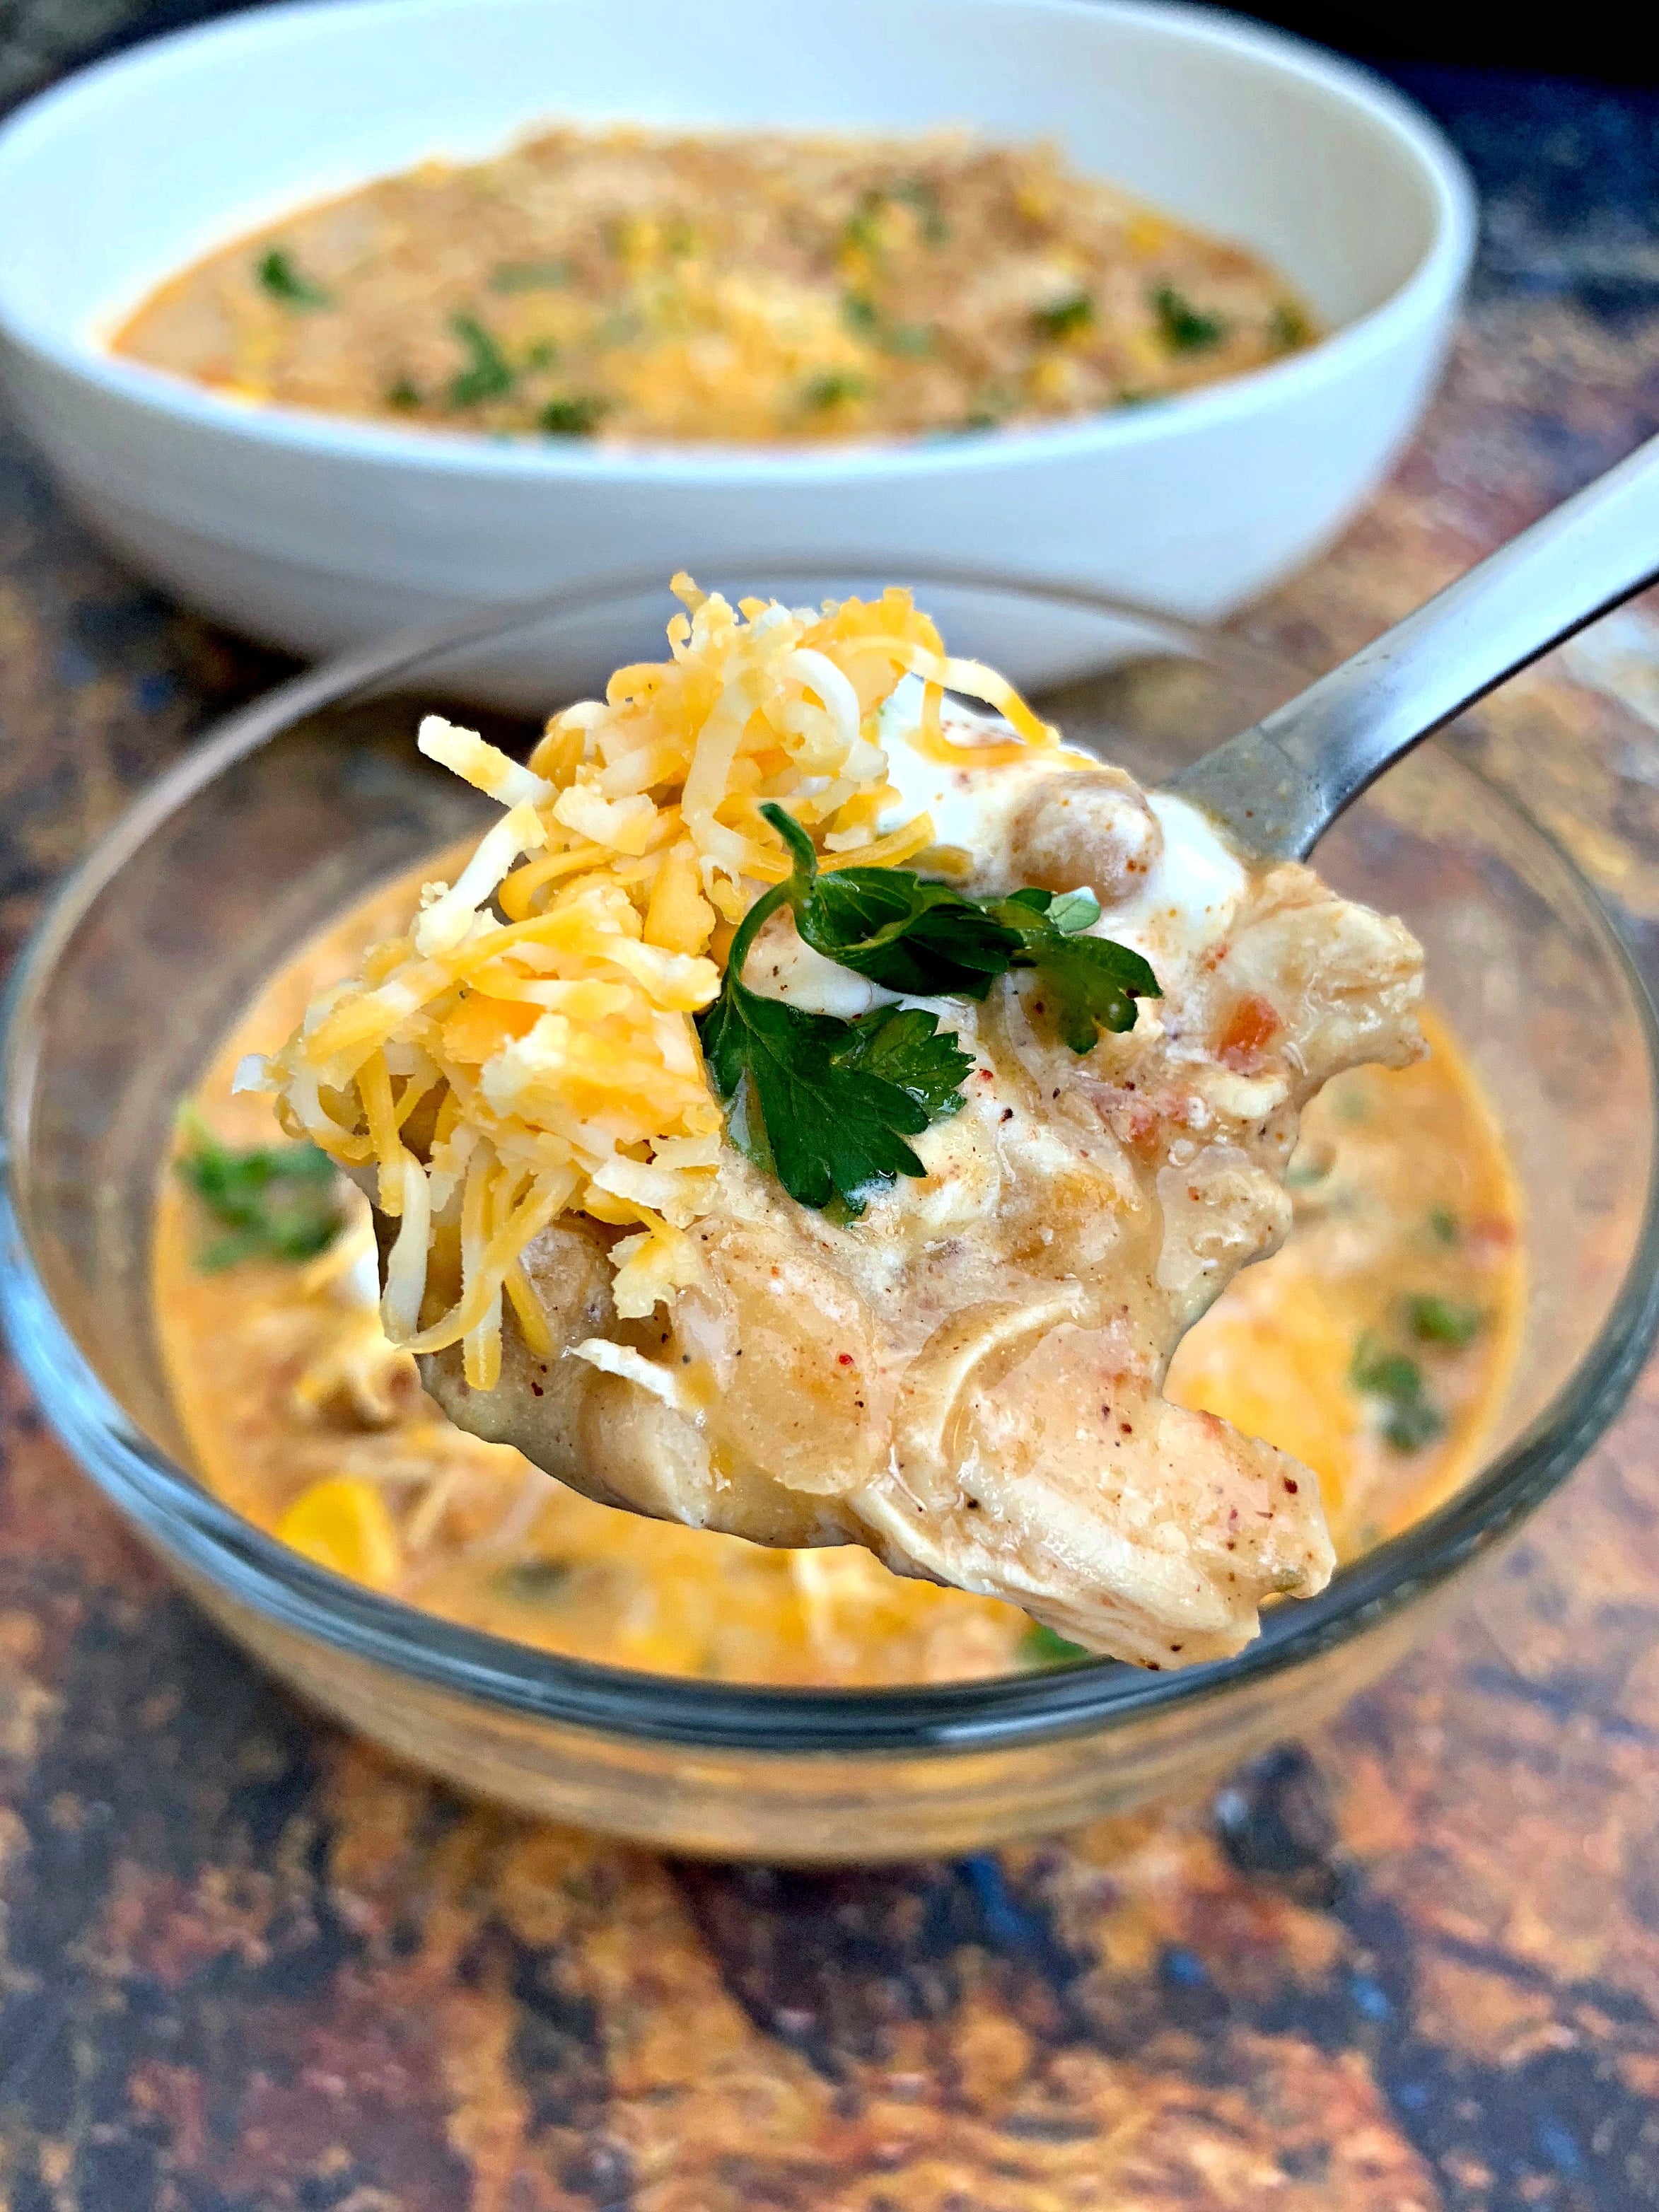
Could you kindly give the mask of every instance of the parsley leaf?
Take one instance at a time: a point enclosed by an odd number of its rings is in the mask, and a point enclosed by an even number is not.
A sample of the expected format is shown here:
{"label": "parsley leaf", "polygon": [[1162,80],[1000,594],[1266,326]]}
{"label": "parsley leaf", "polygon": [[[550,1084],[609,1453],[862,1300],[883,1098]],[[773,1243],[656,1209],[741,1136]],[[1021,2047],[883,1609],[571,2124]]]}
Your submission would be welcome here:
{"label": "parsley leaf", "polygon": [[715,1091],[728,1108],[728,1134],[755,1163],[771,1172],[796,1201],[821,1210],[838,1200],[846,1218],[861,1213],[867,1194],[903,1175],[920,1178],[927,1170],[905,1140],[961,1104],[957,1088],[973,1063],[928,1011],[883,1008],[852,1022],[811,1012],[751,992],[742,981],[742,969],[759,929],[790,898],[793,878],[765,894],[749,911],[733,939],[721,994],[697,1021],[706,1062]]}
{"label": "parsley leaf", "polygon": [[185,1123],[186,1146],[174,1162],[179,1177],[228,1232],[207,1243],[198,1255],[198,1266],[213,1273],[247,1259],[304,1261],[328,1248],[345,1224],[338,1202],[336,1167],[319,1149],[308,1144],[238,1150],[222,1145],[192,1115]]}
{"label": "parsley leaf", "polygon": [[939,1030],[937,1016],[924,1008],[879,1008],[848,1024],[849,1036],[830,1053],[835,1066],[872,1073],[907,1092],[926,1111],[930,1123],[953,1115],[963,1103],[960,1085],[975,1064],[971,1054],[962,1049],[951,1032]]}
{"label": "parsley leaf", "polygon": [[514,371],[495,336],[474,316],[459,312],[450,317],[450,328],[468,353],[468,365],[450,382],[449,395],[453,405],[462,408],[506,396],[512,390],[515,379]]}
{"label": "parsley leaf", "polygon": [[1037,969],[1044,1009],[1063,1040],[1079,1055],[1092,1049],[1102,1030],[1118,1034],[1133,1027],[1136,996],[1161,996],[1155,976],[1142,956],[1111,940],[1082,934],[1098,919],[1100,909],[1091,893],[1078,891],[1060,896],[1033,888],[1018,891],[1007,899],[988,902],[993,915],[1018,933],[1021,949],[1013,964]]}
{"label": "parsley leaf", "polygon": [[327,290],[301,276],[289,253],[281,247],[272,247],[259,258],[256,265],[257,282],[269,295],[295,309],[313,309],[333,305],[333,295]]}
{"label": "parsley leaf", "polygon": [[741,980],[748,953],[764,923],[787,904],[804,941],[824,957],[903,995],[984,998],[994,977],[1018,966],[1035,969],[1062,1038],[1080,1054],[1091,1048],[1101,1030],[1132,1027],[1136,996],[1159,994],[1153,972],[1139,955],[1108,940],[1083,936],[1100,914],[1092,894],[1027,889],[1002,900],[974,900],[903,870],[849,867],[821,873],[811,836],[783,808],[770,803],[760,811],[782,838],[793,861],[791,874],[751,907],[733,939],[720,997],[697,1020],[710,1080],[727,1109],[731,1140],[775,1177],[798,1202],[855,1218],[868,1190],[926,1170],[905,1139],[957,1109],[972,1059],[927,1008],[881,1008],[848,1023],[754,994]]}
{"label": "parsley leaf", "polygon": [[794,862],[793,874],[782,889],[793,908],[798,932],[812,949],[889,989],[918,996],[958,995],[983,1000],[994,976],[1006,971],[1018,946],[1012,933],[945,884],[927,881],[906,870],[850,867],[819,873],[815,851],[805,830],[781,808],[769,805],[761,811],[782,836]]}
{"label": "parsley leaf", "polygon": [[1079,1054],[1091,1049],[1102,1029],[1119,1033],[1133,1026],[1135,997],[1161,995],[1153,971],[1139,955],[1108,939],[1081,936],[1099,918],[1099,904],[1087,890],[1060,895],[1032,887],[1003,899],[975,900],[904,870],[848,867],[819,874],[811,840],[783,809],[771,804],[760,810],[784,839],[795,866],[782,890],[794,909],[798,931],[812,949],[891,990],[909,995],[985,997],[994,978],[1014,968],[1036,968],[1058,1033]]}
{"label": "parsley leaf", "polygon": [[903,1175],[920,1177],[926,1170],[904,1139],[927,1127],[930,1115],[910,1091],[835,1056],[856,1025],[806,1012],[752,993],[729,974],[720,996],[698,1023],[708,1071],[719,1096],[732,1108],[727,1133],[757,1165],[769,1169],[796,1201],[821,1210],[840,1198],[851,1215],[861,1211],[865,1194]]}

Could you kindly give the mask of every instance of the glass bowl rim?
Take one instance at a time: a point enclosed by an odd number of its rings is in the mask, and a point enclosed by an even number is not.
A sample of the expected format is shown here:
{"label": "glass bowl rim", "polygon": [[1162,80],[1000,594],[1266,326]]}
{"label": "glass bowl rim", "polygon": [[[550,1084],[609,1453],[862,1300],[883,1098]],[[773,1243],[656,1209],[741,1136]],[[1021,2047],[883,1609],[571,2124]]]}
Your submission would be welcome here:
{"label": "glass bowl rim", "polygon": [[[18,956],[0,1000],[0,1322],[47,1420],[113,1503],[185,1571],[282,1626],[425,1684],[525,1717],[647,1741],[773,1757],[990,1751],[1086,1735],[1229,1695],[1303,1665],[1431,1590],[1516,1526],[1581,1460],[1618,1413],[1659,1331],[1659,1141],[1650,1161],[1640,1228],[1625,1275],[1590,1352],[1522,1435],[1434,1512],[1340,1570],[1320,1595],[1267,1611],[1259,1636],[1234,1658],[1161,1674],[1103,1659],[956,1684],[797,1689],[650,1674],[566,1657],[440,1619],[319,1568],[219,1502],[138,1429],[102,1381],[58,1313],[30,1251],[16,1190],[34,1056],[32,1017],[79,921],[149,836],[225,772],[313,713],[418,674],[424,665],[521,626],[663,587],[660,569],[635,570],[357,647],[278,685],[221,720],[147,787],[64,880]],[[1213,660],[1217,654],[1295,672],[1290,654],[1061,581],[967,565],[921,561],[914,580],[994,591],[1148,624]],[[1522,805],[1467,761],[1440,754],[1541,847],[1572,887],[1626,988],[1639,1027],[1659,1128],[1659,1024],[1646,985],[1609,911],[1566,852]],[[725,562],[729,572],[798,578],[882,573],[891,560],[818,553]]]}

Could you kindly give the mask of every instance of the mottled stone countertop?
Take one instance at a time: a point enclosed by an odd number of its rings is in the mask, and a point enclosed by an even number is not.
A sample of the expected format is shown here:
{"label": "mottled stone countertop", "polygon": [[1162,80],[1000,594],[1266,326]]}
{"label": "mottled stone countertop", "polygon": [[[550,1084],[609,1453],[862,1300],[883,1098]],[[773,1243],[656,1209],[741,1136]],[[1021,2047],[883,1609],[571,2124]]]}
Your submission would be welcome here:
{"label": "mottled stone countertop", "polygon": [[[66,1458],[9,1370],[0,1375],[0,2202],[5,2212],[1583,2212],[1659,2205],[1659,1369],[1604,1444],[1413,1661],[1328,1727],[1241,1774],[1212,1801],[958,1863],[816,1875],[681,1865],[465,1803],[344,1739],[275,1691],[174,1595]],[[1330,660],[1659,424],[1659,97],[1419,71],[1413,83],[1452,124],[1490,194],[1483,272],[1446,389],[1404,467],[1342,546],[1258,618],[1307,658]],[[168,609],[92,549],[13,443],[0,445],[0,935],[13,948],[51,881],[214,713],[266,684],[282,665]],[[1470,738],[1566,838],[1651,953],[1659,913],[1659,660],[1638,623],[1532,682]],[[75,28],[66,0],[33,12],[45,68]],[[87,36],[122,13],[90,5]]]}

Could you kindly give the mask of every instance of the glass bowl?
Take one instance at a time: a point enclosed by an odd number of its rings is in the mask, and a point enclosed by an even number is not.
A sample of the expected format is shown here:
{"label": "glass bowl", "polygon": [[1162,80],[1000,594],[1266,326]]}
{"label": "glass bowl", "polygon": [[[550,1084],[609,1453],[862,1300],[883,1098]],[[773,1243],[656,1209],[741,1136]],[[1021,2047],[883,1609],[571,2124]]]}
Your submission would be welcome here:
{"label": "glass bowl", "polygon": [[[1103,1662],[993,1680],[903,1690],[776,1690],[639,1674],[562,1659],[428,1617],[320,1570],[227,1510],[193,1479],[159,1357],[149,1286],[152,1212],[175,1108],[249,998],[294,947],[380,884],[464,835],[493,810],[413,749],[416,705],[468,694],[468,646],[548,711],[623,637],[654,656],[672,604],[661,590],[615,583],[434,639],[395,641],[302,677],[229,720],[152,788],[66,884],[11,980],[3,1049],[5,1172],[0,1199],[0,1310],[44,1411],[108,1496],[217,1623],[314,1705],[395,1753],[459,1784],[540,1814],[694,1853],[812,1862],[932,1855],[1058,1828],[1207,1779],[1282,1735],[1302,1729],[1386,1668],[1421,1633],[1459,1574],[1512,1529],[1572,1468],[1611,1419],[1652,1342],[1659,1300],[1655,1024],[1642,986],[1595,897],[1561,852],[1509,799],[1446,752],[1428,747],[1388,775],[1320,848],[1321,868],[1341,888],[1403,915],[1426,945],[1431,992],[1469,1049],[1504,1123],[1524,1196],[1531,1275],[1523,1354],[1485,1465],[1449,1503],[1339,1573],[1323,1595],[1270,1610],[1259,1639],[1235,1660],[1160,1675]],[[1097,671],[1048,696],[1068,734],[1154,780],[1300,689],[1304,674],[1245,645],[1079,596],[953,569],[914,579],[958,650],[973,652],[977,610],[1026,629],[1036,655]],[[788,599],[816,597],[832,580],[799,562],[768,580]]]}

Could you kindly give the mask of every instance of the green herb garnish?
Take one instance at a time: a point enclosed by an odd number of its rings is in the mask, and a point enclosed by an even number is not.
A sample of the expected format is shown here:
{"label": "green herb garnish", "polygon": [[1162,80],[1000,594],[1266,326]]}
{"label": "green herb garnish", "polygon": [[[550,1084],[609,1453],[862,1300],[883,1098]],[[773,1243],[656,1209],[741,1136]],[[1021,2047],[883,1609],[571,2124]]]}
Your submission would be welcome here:
{"label": "green herb garnish", "polygon": [[1381,1432],[1392,1448],[1403,1454],[1413,1453],[1432,1440],[1445,1429],[1444,1417],[1425,1393],[1420,1367],[1409,1355],[1382,1346],[1369,1332],[1359,1337],[1349,1373],[1354,1389],[1381,1401]]}
{"label": "green herb garnish", "polygon": [[742,982],[742,969],[758,929],[789,899],[790,884],[769,891],[750,909],[733,939],[721,994],[697,1022],[711,1081],[729,1110],[728,1133],[741,1150],[776,1178],[796,1201],[821,1210],[837,1200],[845,1218],[857,1218],[871,1193],[903,1175],[920,1178],[926,1170],[905,1139],[960,1107],[959,1086],[973,1063],[929,1011],[882,1009],[851,1022],[810,1012],[753,993]]}
{"label": "green herb garnish", "polygon": [[258,259],[256,270],[258,283],[269,295],[292,308],[305,310],[324,307],[333,304],[333,295],[301,275],[287,250],[273,246]]}
{"label": "green herb garnish", "polygon": [[1420,1341],[1455,1348],[1466,1347],[1482,1328],[1483,1316],[1480,1309],[1471,1304],[1435,1294],[1415,1296],[1407,1301],[1407,1316],[1413,1335]]}
{"label": "green herb garnish", "polygon": [[550,1558],[528,1558],[514,1562],[501,1571],[496,1578],[498,1585],[508,1597],[528,1603],[544,1602],[559,1593],[570,1579],[572,1569],[568,1561]]}
{"label": "green herb garnish", "polygon": [[867,1188],[925,1170],[903,1139],[957,1109],[971,1060],[923,1009],[883,1009],[848,1024],[757,995],[742,984],[742,966],[761,927],[787,904],[804,941],[828,958],[905,995],[985,997],[994,977],[1018,966],[1037,969],[1046,1010],[1073,1050],[1089,1051],[1103,1029],[1121,1031],[1133,1024],[1135,997],[1159,995],[1156,978],[1141,957],[1108,940],[1081,936],[1100,913],[1091,894],[1024,890],[1006,899],[973,900],[905,870],[848,867],[821,874],[810,836],[782,808],[769,804],[760,811],[784,840],[793,862],[791,875],[756,902],[734,938],[720,998],[698,1020],[714,1088],[732,1109],[732,1141],[773,1172],[798,1201],[822,1208],[838,1199],[854,1215]]}
{"label": "green herb garnish", "polygon": [[223,1146],[194,1115],[182,1120],[185,1145],[174,1161],[176,1173],[228,1233],[205,1244],[196,1257],[202,1270],[214,1273],[248,1259],[305,1261],[327,1249],[345,1225],[338,1199],[337,1170],[323,1152],[309,1143],[240,1150]]}
{"label": "green herb garnish", "polygon": [[910,206],[920,219],[922,238],[928,246],[936,246],[948,241],[951,228],[943,213],[934,186],[922,179],[906,179],[891,186],[885,197]]}
{"label": "green herb garnish", "polygon": [[1031,319],[1037,331],[1049,338],[1059,339],[1091,326],[1095,320],[1095,306],[1087,295],[1078,293],[1035,313]]}
{"label": "green herb garnish", "polygon": [[571,274],[570,264],[561,257],[549,259],[499,264],[488,279],[489,290],[504,295],[532,290],[561,288],[569,283]]}
{"label": "green herb garnish", "polygon": [[388,389],[386,395],[386,405],[397,411],[406,412],[417,410],[422,405],[422,395],[416,385],[406,376],[397,380]]}
{"label": "green herb garnish", "polygon": [[810,380],[803,389],[803,402],[809,410],[819,411],[862,398],[867,395],[868,385],[866,378],[850,372],[837,370],[823,373]]}
{"label": "green herb garnish", "polygon": [[541,410],[538,418],[539,428],[548,435],[564,437],[585,437],[592,434],[606,410],[605,401],[592,396],[568,396],[551,399]]}
{"label": "green herb garnish", "polygon": [[882,216],[888,204],[907,204],[918,216],[922,239],[931,247],[946,242],[951,232],[933,186],[921,179],[903,179],[886,188],[867,189],[842,230],[843,242],[874,258],[883,252]]}
{"label": "green herb garnish", "polygon": [[1199,311],[1176,289],[1165,285],[1154,293],[1152,301],[1164,341],[1174,351],[1192,351],[1204,349],[1218,343],[1227,332],[1224,319]]}
{"label": "green herb garnish", "polygon": [[504,397],[513,390],[515,374],[495,336],[473,316],[459,312],[450,317],[450,328],[466,350],[469,363],[450,383],[450,401],[455,407],[468,407]]}
{"label": "green herb garnish", "polygon": [[900,358],[921,358],[933,352],[935,340],[933,328],[926,325],[885,322],[876,303],[862,294],[844,295],[842,304],[842,318],[848,327],[857,335],[867,338],[889,354]]}
{"label": "green herb garnish", "polygon": [[1444,1206],[1437,1206],[1431,1209],[1427,1218],[1430,1234],[1435,1242],[1447,1247],[1455,1247],[1461,1242],[1461,1227],[1457,1216],[1452,1209]]}
{"label": "green herb garnish", "polygon": [[1022,1662],[1031,1667],[1054,1666],[1087,1659],[1091,1656],[1086,1649],[1064,1638],[1046,1624],[1033,1620],[1021,1636],[1018,1654]]}
{"label": "green herb garnish", "polygon": [[1085,890],[1062,896],[1030,887],[1005,898],[970,899],[943,884],[901,869],[848,867],[819,874],[811,840],[784,810],[769,805],[761,811],[784,838],[795,863],[792,877],[779,890],[794,909],[797,929],[811,949],[890,989],[916,996],[962,995],[982,1000],[994,978],[1016,967],[1038,969],[1046,1004],[1062,1037],[1079,1054],[1092,1049],[1103,1028],[1117,1033],[1133,1026],[1135,997],[1162,995],[1152,971],[1141,956],[1108,939],[1081,935],[1099,918],[1098,902]]}
{"label": "green herb garnish", "polygon": [[1278,352],[1288,353],[1307,343],[1312,334],[1308,319],[1299,308],[1291,302],[1280,301],[1274,306],[1269,319],[1269,341]]}
{"label": "green herb garnish", "polygon": [[1021,946],[1012,964],[1036,969],[1042,995],[1036,1006],[1048,1016],[1063,1041],[1079,1055],[1093,1048],[1102,1030],[1120,1034],[1134,1025],[1136,997],[1162,995],[1154,975],[1142,957],[1109,939],[1082,935],[1099,918],[1099,905],[1089,891],[1076,891],[1059,896],[1045,890],[1027,888],[1004,900],[986,902],[987,909],[1018,936]]}

